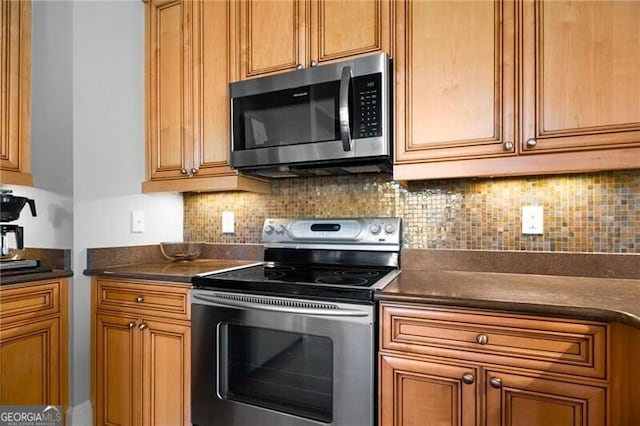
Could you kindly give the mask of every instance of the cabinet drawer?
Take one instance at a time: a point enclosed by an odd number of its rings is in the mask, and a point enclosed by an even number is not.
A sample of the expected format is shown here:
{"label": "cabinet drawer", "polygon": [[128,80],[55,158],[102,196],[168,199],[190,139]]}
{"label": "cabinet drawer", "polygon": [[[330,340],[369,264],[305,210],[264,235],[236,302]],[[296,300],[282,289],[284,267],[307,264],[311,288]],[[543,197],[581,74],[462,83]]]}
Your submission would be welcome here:
{"label": "cabinet drawer", "polygon": [[23,286],[0,290],[0,323],[14,322],[32,318],[60,313],[60,281],[44,281],[40,284],[30,284]]}
{"label": "cabinet drawer", "polygon": [[147,315],[189,320],[190,314],[188,295],[188,286],[171,285],[166,283],[144,283],[116,280],[96,279],[96,309],[130,313],[139,316]]}
{"label": "cabinet drawer", "polygon": [[485,363],[492,363],[597,378],[606,378],[606,325],[592,322],[459,310],[452,310],[383,303],[381,307],[381,344],[384,349],[469,360]]}

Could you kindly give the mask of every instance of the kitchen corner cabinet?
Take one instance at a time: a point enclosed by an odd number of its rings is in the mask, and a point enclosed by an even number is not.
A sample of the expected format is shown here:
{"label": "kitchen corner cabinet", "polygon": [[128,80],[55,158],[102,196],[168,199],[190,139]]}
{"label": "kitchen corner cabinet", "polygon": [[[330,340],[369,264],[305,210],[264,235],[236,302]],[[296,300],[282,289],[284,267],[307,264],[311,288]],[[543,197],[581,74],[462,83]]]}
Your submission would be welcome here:
{"label": "kitchen corner cabinet", "polygon": [[190,311],[187,285],[136,281],[112,280],[93,278],[93,334],[92,338],[93,354],[93,400],[97,425],[190,425]]}
{"label": "kitchen corner cabinet", "polygon": [[629,361],[639,355],[640,333],[636,332],[633,339],[628,336],[635,331],[625,326],[586,321],[497,313],[386,302],[381,304],[381,324],[379,366],[379,417],[381,426],[417,425],[426,418],[433,419],[432,424],[471,425],[501,425],[526,424],[530,426],[578,426],[633,425],[640,419],[640,413],[631,401],[640,396],[634,383],[640,375]]}
{"label": "kitchen corner cabinet", "polygon": [[237,34],[238,51],[235,55],[240,67],[238,78],[245,79],[314,66],[332,61],[347,59],[351,57],[380,52],[391,53],[391,19],[393,2],[389,0],[344,1],[326,0],[274,0],[270,1],[242,0],[234,3],[238,9],[235,34]]}
{"label": "kitchen corner cabinet", "polygon": [[395,19],[397,47],[395,52],[396,84],[396,161],[393,178],[400,180],[480,176],[519,175],[575,172],[595,170],[640,168],[640,26],[640,3],[613,1],[588,2],[573,0],[551,1],[538,0],[482,2],[423,2],[397,1]]}
{"label": "kitchen corner cabinet", "polygon": [[61,405],[65,414],[68,406],[67,393],[67,377],[68,283],[67,279],[53,279],[21,284],[0,288],[0,405]]}
{"label": "kitchen corner cabinet", "polygon": [[145,7],[146,43],[146,89],[147,95],[146,118],[147,179],[142,185],[143,192],[173,191],[219,191],[242,190],[268,193],[271,187],[264,180],[242,175],[230,169],[228,159],[230,136],[228,85],[230,80],[229,45],[230,14],[233,2],[197,0],[147,0]]}
{"label": "kitchen corner cabinet", "polygon": [[0,184],[32,185],[33,179],[30,169],[30,114],[31,54],[31,0],[2,0],[0,7],[0,38],[2,49],[0,56],[0,121]]}

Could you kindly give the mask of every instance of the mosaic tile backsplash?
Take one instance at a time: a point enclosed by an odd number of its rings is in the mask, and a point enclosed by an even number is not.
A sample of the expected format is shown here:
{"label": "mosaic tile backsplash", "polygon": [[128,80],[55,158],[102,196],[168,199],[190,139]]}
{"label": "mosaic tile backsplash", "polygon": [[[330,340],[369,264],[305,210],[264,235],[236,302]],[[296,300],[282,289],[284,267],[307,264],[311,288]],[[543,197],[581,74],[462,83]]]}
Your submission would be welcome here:
{"label": "mosaic tile backsplash", "polygon": [[[403,218],[405,248],[418,249],[516,250],[615,253],[640,253],[640,171],[616,171],[585,174],[522,178],[470,179],[412,182],[406,187],[392,180],[390,175],[378,174],[282,179],[273,181],[271,194],[225,193],[184,193],[184,239],[218,243],[261,243],[262,222],[268,217],[321,217],[398,216]],[[521,208],[528,205],[541,205],[544,209],[544,235],[531,236],[521,234]],[[236,234],[221,234],[222,211],[235,211]]]}

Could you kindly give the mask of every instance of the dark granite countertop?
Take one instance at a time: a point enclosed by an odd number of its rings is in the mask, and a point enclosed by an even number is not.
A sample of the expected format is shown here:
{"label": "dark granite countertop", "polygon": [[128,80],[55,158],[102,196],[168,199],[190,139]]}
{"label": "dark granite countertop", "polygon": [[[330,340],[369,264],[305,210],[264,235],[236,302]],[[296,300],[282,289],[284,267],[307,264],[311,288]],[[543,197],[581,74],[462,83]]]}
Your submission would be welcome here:
{"label": "dark granite countertop", "polygon": [[200,274],[249,265],[257,262],[248,260],[212,259],[197,259],[192,261],[180,262],[165,261],[114,266],[110,266],[88,269],[84,271],[85,275],[115,278],[141,279],[159,281],[166,281],[190,284],[193,276]]}
{"label": "dark granite countertop", "polygon": [[29,270],[24,273],[14,274],[15,270],[9,275],[5,274],[0,276],[0,285],[5,286],[21,284],[22,285],[45,280],[68,277],[73,275],[71,268],[71,250],[67,249],[26,248],[21,250],[12,249],[12,258],[19,259],[36,259],[40,261],[40,267],[45,270],[50,270],[45,272],[34,272],[34,270]]}
{"label": "dark granite countertop", "polygon": [[376,294],[376,300],[397,301],[516,312],[621,322],[640,328],[640,279],[602,278],[531,274],[441,270],[437,269],[404,269],[399,277]]}

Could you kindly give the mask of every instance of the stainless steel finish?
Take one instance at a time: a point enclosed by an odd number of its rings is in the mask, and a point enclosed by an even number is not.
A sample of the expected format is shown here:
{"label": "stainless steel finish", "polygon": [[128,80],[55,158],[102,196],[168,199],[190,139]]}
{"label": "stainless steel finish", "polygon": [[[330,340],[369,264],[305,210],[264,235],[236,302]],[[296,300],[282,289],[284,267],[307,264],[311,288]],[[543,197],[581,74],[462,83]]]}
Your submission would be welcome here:
{"label": "stainless steel finish", "polygon": [[149,326],[147,324],[143,322],[144,323],[142,323],[137,327],[141,330],[143,330]]}
{"label": "stainless steel finish", "polygon": [[502,387],[503,385],[502,381],[500,378],[496,377],[492,377],[490,380],[490,385],[494,388],[498,389]]}
{"label": "stainless steel finish", "polygon": [[340,83],[339,110],[340,131],[342,142],[342,147],[345,152],[352,150],[352,143],[350,133],[351,133],[349,123],[349,106],[348,102],[349,94],[349,83],[351,79],[351,67],[348,66],[343,67]]}
{"label": "stainless steel finish", "polygon": [[296,67],[297,70],[299,70],[303,69],[303,65],[302,64],[298,64]]}
{"label": "stainless steel finish", "polygon": [[[230,307],[203,300],[200,296],[211,291],[193,289],[192,294],[192,396],[192,424],[197,425],[220,426],[245,426],[249,425],[272,426],[372,426],[374,422],[374,383],[375,371],[374,352],[374,305],[337,304],[339,309],[363,311],[363,316],[347,317],[327,317],[310,314],[273,312],[237,306]],[[252,327],[330,338],[333,349],[333,410],[331,423],[325,423],[234,400],[226,391],[228,387],[227,376],[228,372],[225,347],[228,343],[224,332],[230,325]],[[281,303],[301,303],[322,304],[325,302],[309,301],[296,299],[285,301]]]}
{"label": "stainless steel finish", "polygon": [[537,143],[536,139],[532,138],[529,138],[526,143],[527,147],[532,148],[536,146],[537,144]]}
{"label": "stainless steel finish", "polygon": [[137,296],[136,299],[136,303],[142,303],[144,301],[144,297],[142,296]]}
{"label": "stainless steel finish", "polygon": [[[381,84],[380,115],[382,136],[358,138],[346,144],[342,137],[338,140],[247,149],[241,149],[232,130],[230,161],[231,167],[250,172],[256,175],[271,177],[292,177],[304,174],[319,175],[335,175],[337,169],[350,173],[362,173],[380,171],[390,171],[392,150],[391,137],[391,113],[392,99],[390,98],[392,78],[389,72],[389,60],[387,54],[377,54],[341,62],[303,69],[296,71],[231,83],[230,88],[230,102],[232,127],[233,129],[233,99],[258,94],[301,87],[324,82],[341,81],[344,67],[350,67],[352,78],[380,72],[382,77]],[[349,146],[350,150],[345,150],[345,145]],[[340,116],[340,107],[337,112]]]}
{"label": "stainless steel finish", "polygon": [[196,168],[191,168],[191,173],[192,175],[196,175],[198,171],[198,169]]}
{"label": "stainless steel finish", "polygon": [[[292,314],[298,314],[319,316],[334,317],[355,316],[353,317],[367,316],[367,312],[359,309],[356,310],[340,308],[335,304],[328,304],[313,302],[304,302],[296,299],[286,300],[279,298],[264,296],[248,296],[239,294],[221,293],[209,291],[205,291],[205,293],[200,293],[192,294],[192,301],[205,302],[226,307],[233,307],[247,309],[253,309]],[[193,290],[195,293],[199,290]]]}
{"label": "stainless steel finish", "polygon": [[465,373],[462,377],[463,382],[466,384],[473,384],[475,380],[474,376],[470,373]]}
{"label": "stainless steel finish", "polygon": [[482,334],[481,334],[476,337],[476,342],[479,344],[484,345],[488,343],[488,338],[486,335]]}
{"label": "stainless steel finish", "polygon": [[136,323],[132,321],[128,323],[128,328],[130,329],[134,328],[136,324],[134,324]]}
{"label": "stainless steel finish", "polygon": [[205,276],[210,275],[216,273],[222,273],[231,271],[241,269],[247,268],[259,265],[264,264],[264,262],[256,262],[250,264],[232,267],[220,269],[217,269],[213,271],[209,271],[197,274],[195,275],[200,276]]}
{"label": "stainless steel finish", "polygon": [[505,151],[513,151],[514,147],[514,146],[513,142],[509,141],[507,141],[503,143],[503,147]]}
{"label": "stainless steel finish", "polygon": [[316,67],[318,65],[317,61],[313,60],[311,62],[311,67]]}
{"label": "stainless steel finish", "polygon": [[180,173],[184,175],[187,174],[187,170],[184,168],[183,167],[180,171]]}

